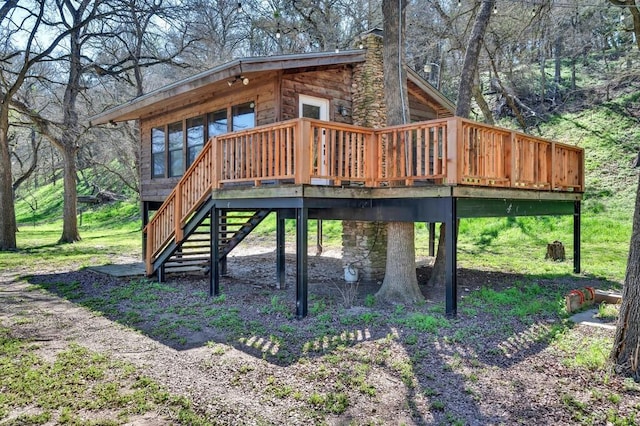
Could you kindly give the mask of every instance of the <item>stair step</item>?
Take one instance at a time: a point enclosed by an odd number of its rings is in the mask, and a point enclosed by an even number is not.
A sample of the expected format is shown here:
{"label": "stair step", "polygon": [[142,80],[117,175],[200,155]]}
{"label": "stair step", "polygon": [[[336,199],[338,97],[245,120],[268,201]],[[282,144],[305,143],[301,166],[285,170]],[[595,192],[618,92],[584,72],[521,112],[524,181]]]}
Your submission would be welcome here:
{"label": "stair step", "polygon": [[192,257],[188,257],[176,259],[174,258],[170,258],[165,265],[178,264],[194,263],[201,262],[209,262],[210,260],[210,256],[196,256]]}
{"label": "stair step", "polygon": [[183,252],[187,252],[198,249],[209,248],[210,248],[211,245],[208,241],[207,244],[202,244],[194,245],[196,244],[184,245],[182,246],[182,250]]}
{"label": "stair step", "polygon": [[181,254],[183,255],[180,255],[176,253],[176,255],[170,257],[170,259],[188,259],[195,256],[200,256],[204,254],[208,255],[207,256],[211,255],[211,250],[199,250],[197,251],[193,250],[195,251],[191,251],[184,253]]}

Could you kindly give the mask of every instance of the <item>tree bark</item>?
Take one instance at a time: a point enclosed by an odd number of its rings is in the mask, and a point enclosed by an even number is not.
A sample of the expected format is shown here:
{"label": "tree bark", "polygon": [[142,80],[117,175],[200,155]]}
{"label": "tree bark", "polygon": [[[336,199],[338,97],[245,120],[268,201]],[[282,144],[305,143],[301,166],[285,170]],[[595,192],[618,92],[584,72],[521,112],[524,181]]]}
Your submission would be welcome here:
{"label": "tree bark", "polygon": [[77,149],[74,145],[66,145],[60,150],[63,156],[64,168],[64,175],[63,179],[64,185],[63,228],[59,243],[70,243],[80,241],[80,237],[77,222],[77,189],[76,185],[77,173],[76,161]]}
{"label": "tree bark", "polygon": [[[473,93],[474,77],[477,71],[477,66],[483,39],[496,0],[483,0],[475,21],[465,54],[458,92],[458,98],[456,110],[456,115],[464,118],[468,118],[471,110],[471,100]],[[445,258],[445,238],[446,228],[444,222],[440,227],[440,232],[436,257],[430,279],[428,285],[432,287],[444,286]]]}
{"label": "tree bark", "polygon": [[[387,126],[402,124],[409,122],[408,95],[404,65],[404,37],[406,0],[383,0],[382,6],[384,19],[384,48],[383,52],[384,72],[384,85],[385,101],[387,105]],[[424,298],[417,283],[415,259],[415,237],[414,222],[388,222],[387,227],[388,238],[387,245],[387,257],[383,284],[375,296],[380,300],[393,303],[414,303]]]}
{"label": "tree bark", "polygon": [[621,7],[624,9],[628,9],[632,16],[633,27],[632,31],[635,33],[636,46],[640,51],[640,7],[636,5],[636,0],[608,0],[612,4]]}
{"label": "tree bark", "polygon": [[640,378],[638,363],[640,359],[640,181],[637,190],[632,232],[625,280],[622,295],[622,299],[616,333],[610,359],[618,373],[632,376],[636,379]]}
{"label": "tree bark", "polygon": [[456,114],[458,117],[468,118],[471,110],[472,89],[483,39],[486,31],[495,2],[495,0],[483,0],[476,18],[467,47],[459,84]]}
{"label": "tree bark", "polygon": [[9,107],[8,103],[1,103],[0,106],[0,251],[13,250],[17,249],[16,236],[17,228],[13,195],[11,165],[8,137],[9,123]]}

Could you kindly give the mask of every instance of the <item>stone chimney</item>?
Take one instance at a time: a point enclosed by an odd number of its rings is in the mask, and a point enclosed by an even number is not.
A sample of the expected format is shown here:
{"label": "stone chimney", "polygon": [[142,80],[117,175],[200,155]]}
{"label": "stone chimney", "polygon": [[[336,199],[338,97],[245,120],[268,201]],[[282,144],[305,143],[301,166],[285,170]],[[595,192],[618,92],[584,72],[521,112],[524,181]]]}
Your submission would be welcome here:
{"label": "stone chimney", "polygon": [[[352,100],[352,123],[356,125],[373,128],[380,128],[386,125],[387,110],[384,98],[383,49],[382,30],[374,29],[363,34],[360,39],[365,51],[365,62],[357,64],[354,68],[351,92]],[[378,281],[383,279],[386,265],[386,251],[387,241],[386,224],[382,222],[343,221],[342,252],[344,266],[352,264],[359,269],[361,278],[366,281]]]}

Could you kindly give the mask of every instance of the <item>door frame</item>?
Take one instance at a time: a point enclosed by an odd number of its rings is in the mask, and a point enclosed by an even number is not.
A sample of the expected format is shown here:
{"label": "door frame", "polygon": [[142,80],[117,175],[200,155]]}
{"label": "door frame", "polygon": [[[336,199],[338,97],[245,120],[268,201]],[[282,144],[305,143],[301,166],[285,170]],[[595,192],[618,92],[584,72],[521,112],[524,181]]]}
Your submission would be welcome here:
{"label": "door frame", "polygon": [[[302,94],[298,94],[298,116],[302,118],[303,116],[303,105],[308,105],[315,106],[320,108],[320,120],[325,121],[329,121],[330,113],[330,101],[328,98],[324,98]],[[320,149],[319,168],[320,173],[326,175],[328,171],[328,166],[326,162],[326,138],[324,130],[320,141],[321,147]],[[312,178],[310,183],[314,185],[329,185],[331,181],[329,179],[319,178]]]}

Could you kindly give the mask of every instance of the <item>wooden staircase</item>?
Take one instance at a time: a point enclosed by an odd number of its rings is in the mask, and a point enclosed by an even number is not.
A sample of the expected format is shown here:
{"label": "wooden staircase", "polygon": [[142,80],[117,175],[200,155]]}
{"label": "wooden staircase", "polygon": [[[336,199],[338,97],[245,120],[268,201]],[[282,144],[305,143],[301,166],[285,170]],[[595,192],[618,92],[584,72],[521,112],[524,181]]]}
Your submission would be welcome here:
{"label": "wooden staircase", "polygon": [[[164,273],[174,273],[196,271],[209,272],[211,259],[211,217],[209,214],[181,244],[176,247],[163,265]],[[218,241],[221,261],[225,259],[228,254],[258,225],[268,216],[271,210],[265,209],[254,211],[224,211],[219,217],[217,227]]]}
{"label": "wooden staircase", "polygon": [[[231,211],[217,207],[215,200],[211,197],[213,180],[212,141],[210,140],[144,229],[146,237],[146,274],[151,276],[157,273],[159,280],[163,280],[166,272],[181,272],[198,268],[206,272],[211,265],[212,235],[218,235],[219,260],[223,261],[230,252],[269,215],[270,209]],[[213,211],[217,209],[218,222],[212,226]]]}

